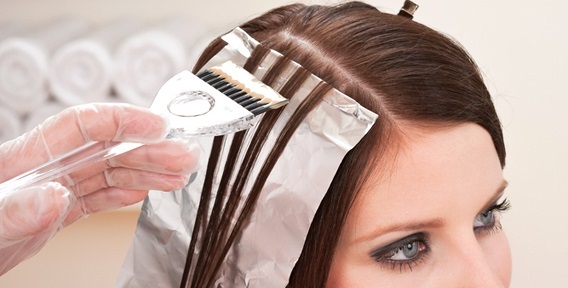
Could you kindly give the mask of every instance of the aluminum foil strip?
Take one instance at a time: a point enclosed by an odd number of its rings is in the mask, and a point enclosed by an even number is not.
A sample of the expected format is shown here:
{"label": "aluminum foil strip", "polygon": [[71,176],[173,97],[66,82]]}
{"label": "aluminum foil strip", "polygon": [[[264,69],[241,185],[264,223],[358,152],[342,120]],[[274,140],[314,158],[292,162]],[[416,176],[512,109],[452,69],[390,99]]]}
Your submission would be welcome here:
{"label": "aluminum foil strip", "polygon": [[[287,285],[289,275],[301,252],[305,238],[314,215],[344,156],[368,131],[378,116],[336,89],[332,89],[321,104],[308,115],[296,131],[266,182],[250,221],[233,246],[220,270],[215,287],[283,287]],[[135,235],[117,282],[117,287],[178,287],[182,275],[205,172],[200,170],[193,181],[183,189],[170,193],[152,191],[144,202]],[[258,42],[239,28],[221,37],[228,44],[205,65],[204,69],[230,60],[242,66]],[[258,158],[257,163],[263,163],[279,132],[300,103],[321,80],[312,74],[285,108],[275,126]],[[255,75],[259,79],[282,54],[272,50],[261,64]],[[198,138],[198,142],[202,145],[204,163],[208,156],[211,138]],[[282,86],[299,64],[295,63],[274,86]],[[261,167],[257,164],[253,169],[253,176]],[[248,191],[253,183],[249,183],[244,191]]]}

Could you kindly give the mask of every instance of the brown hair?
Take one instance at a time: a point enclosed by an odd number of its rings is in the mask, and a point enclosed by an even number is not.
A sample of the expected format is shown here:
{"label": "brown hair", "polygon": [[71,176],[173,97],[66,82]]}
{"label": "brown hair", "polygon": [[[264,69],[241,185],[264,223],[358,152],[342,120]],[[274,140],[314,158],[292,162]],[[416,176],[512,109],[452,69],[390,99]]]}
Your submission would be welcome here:
{"label": "brown hair", "polygon": [[[289,279],[289,287],[325,287],[338,238],[352,203],[369,175],[372,166],[376,165],[389,145],[393,145],[404,126],[453,125],[470,122],[481,125],[491,136],[502,166],[505,166],[505,150],[500,123],[488,91],[475,63],[459,45],[447,37],[425,26],[403,17],[382,13],[372,6],[359,2],[351,2],[333,6],[293,4],[275,9],[239,26],[260,42],[244,67],[252,73],[270,48],[287,56],[278,61],[261,80],[270,86],[289,63],[289,59],[301,64],[305,69],[298,70],[279,91],[285,97],[292,98],[310,72],[326,81],[313,90],[294,113],[276,142],[258,175],[252,175],[251,170],[269,132],[280,114],[279,110],[268,112],[254,130],[236,133],[230,142],[227,160],[221,169],[218,156],[228,140],[220,136],[215,139],[208,165],[206,177],[181,286],[186,288],[189,278],[192,287],[210,287],[226,255],[254,208],[256,201],[271,170],[291,136],[308,112],[312,110],[331,87],[336,88],[379,115],[378,121],[362,140],[343,160],[313,220],[301,254]],[[195,67],[196,72],[226,44],[220,39],[215,39],[205,50]],[[211,212],[207,212],[212,193],[213,177],[219,168],[222,173]],[[254,182],[253,187],[240,207],[244,184],[248,181]],[[243,145],[247,133],[253,133],[251,145]],[[242,162],[236,162],[241,153],[245,153]]]}

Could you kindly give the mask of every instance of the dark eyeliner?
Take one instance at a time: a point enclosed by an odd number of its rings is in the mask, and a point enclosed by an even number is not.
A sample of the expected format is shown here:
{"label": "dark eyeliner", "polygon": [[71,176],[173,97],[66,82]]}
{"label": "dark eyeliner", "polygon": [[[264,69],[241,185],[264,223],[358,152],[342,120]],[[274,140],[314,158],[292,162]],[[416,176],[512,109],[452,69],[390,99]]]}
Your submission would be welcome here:
{"label": "dark eyeliner", "polygon": [[[427,236],[423,233],[416,233],[396,241],[383,247],[376,250],[370,253],[370,257],[378,261],[382,260],[386,260],[385,255],[402,246],[407,243],[416,241],[417,242],[422,242],[427,243]],[[399,261],[402,262],[404,261]]]}
{"label": "dark eyeliner", "polygon": [[497,205],[497,201],[492,204],[489,208],[481,213],[486,213],[490,212],[494,213],[493,217],[493,221],[490,225],[475,227],[474,230],[482,232],[485,234],[489,234],[500,231],[502,228],[501,224],[500,219],[501,214],[507,211],[511,208],[510,201],[506,198]]}

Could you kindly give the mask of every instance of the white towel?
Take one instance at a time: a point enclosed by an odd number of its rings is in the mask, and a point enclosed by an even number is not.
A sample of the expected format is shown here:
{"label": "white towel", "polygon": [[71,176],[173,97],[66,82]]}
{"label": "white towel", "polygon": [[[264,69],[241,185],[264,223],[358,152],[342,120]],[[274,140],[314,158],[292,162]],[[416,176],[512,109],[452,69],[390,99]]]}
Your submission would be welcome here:
{"label": "white towel", "polygon": [[27,119],[23,122],[23,132],[27,132],[32,130],[38,125],[44,122],[48,118],[59,113],[64,110],[67,106],[58,102],[50,101],[45,103],[28,115]]}
{"label": "white towel", "polygon": [[6,108],[0,107],[0,145],[5,142],[13,139],[17,137],[22,133],[21,124],[19,116]]}
{"label": "white towel", "polygon": [[49,75],[50,86],[52,94],[60,101],[69,106],[92,102],[101,102],[106,101],[108,96],[111,92],[111,86],[115,68],[114,53],[120,41],[129,35],[143,28],[142,22],[132,19],[121,19],[108,24],[79,39],[69,42],[57,50],[52,57],[51,68]]}
{"label": "white towel", "polygon": [[189,53],[191,48],[207,30],[200,24],[187,18],[176,17],[162,23],[151,29],[147,29],[128,38],[118,47],[116,55],[117,68],[113,85],[119,97],[133,104],[144,106],[150,105],[160,87],[171,77],[183,70],[188,69]]}
{"label": "white towel", "polygon": [[48,96],[47,78],[49,65],[49,57],[53,51],[64,43],[79,36],[87,31],[88,26],[85,21],[72,18],[63,18],[38,28],[34,31],[18,37],[11,37],[0,43],[0,102],[19,114],[25,114],[33,110],[47,100]]}

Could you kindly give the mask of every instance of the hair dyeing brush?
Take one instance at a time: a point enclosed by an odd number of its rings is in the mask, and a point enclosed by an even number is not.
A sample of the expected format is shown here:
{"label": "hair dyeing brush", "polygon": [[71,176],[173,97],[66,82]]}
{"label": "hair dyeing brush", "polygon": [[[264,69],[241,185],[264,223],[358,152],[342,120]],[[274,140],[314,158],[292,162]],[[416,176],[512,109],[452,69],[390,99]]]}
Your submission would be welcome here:
{"label": "hair dyeing brush", "polygon": [[[151,111],[169,117],[171,129],[165,138],[186,138],[194,136],[215,136],[227,134],[247,129],[253,126],[253,118],[267,111],[279,108],[287,104],[288,100],[280,95],[271,88],[258,80],[244,69],[229,61],[194,75],[188,71],[183,71],[169,80],[162,86],[150,107]],[[90,142],[49,162],[0,184],[0,194],[11,191],[51,181],[69,174],[96,162],[103,161],[142,146],[144,144],[128,142],[117,143],[107,148],[104,142]]]}

